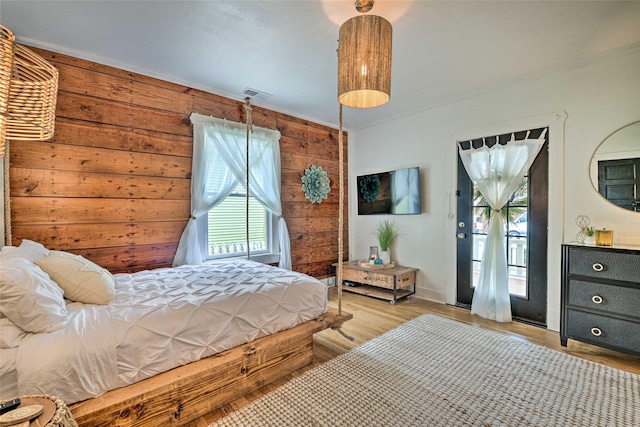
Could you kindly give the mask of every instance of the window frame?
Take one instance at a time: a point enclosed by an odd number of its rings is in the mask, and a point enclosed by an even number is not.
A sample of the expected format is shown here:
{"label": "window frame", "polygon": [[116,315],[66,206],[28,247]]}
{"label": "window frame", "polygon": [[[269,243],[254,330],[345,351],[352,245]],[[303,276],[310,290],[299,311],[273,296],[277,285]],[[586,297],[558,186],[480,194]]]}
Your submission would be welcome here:
{"label": "window frame", "polygon": [[[280,260],[280,245],[278,229],[278,223],[279,217],[275,215],[268,209],[265,208],[266,226],[267,249],[258,253],[251,253],[250,258],[253,261],[268,264],[278,263]],[[243,259],[247,259],[247,253],[235,255],[225,255],[211,256],[208,251],[209,245],[208,239],[209,234],[208,212],[197,218],[197,228],[204,231],[199,236],[199,244],[201,253],[206,254],[205,262],[210,262],[224,260]],[[226,197],[241,197],[237,195],[230,195]]]}

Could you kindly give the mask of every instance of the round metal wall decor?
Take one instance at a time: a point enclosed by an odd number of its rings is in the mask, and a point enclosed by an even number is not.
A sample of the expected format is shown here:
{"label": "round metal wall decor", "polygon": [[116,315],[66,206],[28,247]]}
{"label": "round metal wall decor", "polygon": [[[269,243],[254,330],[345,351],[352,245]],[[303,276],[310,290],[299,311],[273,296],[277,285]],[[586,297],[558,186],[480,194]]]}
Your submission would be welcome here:
{"label": "round metal wall decor", "polygon": [[301,179],[302,181],[302,187],[301,187],[305,194],[305,198],[310,200],[313,203],[320,203],[327,198],[330,191],[330,181],[325,171],[319,166],[312,165],[310,168],[306,169],[304,174]]}

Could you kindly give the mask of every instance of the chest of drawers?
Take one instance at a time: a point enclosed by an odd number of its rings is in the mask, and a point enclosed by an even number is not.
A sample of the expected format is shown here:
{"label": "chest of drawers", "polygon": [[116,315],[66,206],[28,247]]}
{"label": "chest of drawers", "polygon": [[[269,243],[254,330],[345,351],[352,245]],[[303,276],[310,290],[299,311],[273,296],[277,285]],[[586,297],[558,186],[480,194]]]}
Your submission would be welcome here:
{"label": "chest of drawers", "polygon": [[568,338],[640,356],[640,249],[597,247],[570,245],[563,245],[562,250],[561,320],[560,329],[561,344],[566,347]]}

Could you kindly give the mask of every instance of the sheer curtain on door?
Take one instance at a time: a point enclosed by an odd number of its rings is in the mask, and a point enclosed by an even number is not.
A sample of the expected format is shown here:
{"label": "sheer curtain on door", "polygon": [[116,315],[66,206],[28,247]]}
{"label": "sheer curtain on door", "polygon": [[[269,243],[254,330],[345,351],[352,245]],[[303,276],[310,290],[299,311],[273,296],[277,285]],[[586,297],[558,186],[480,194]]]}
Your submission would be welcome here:
{"label": "sheer curtain on door", "polygon": [[488,226],[486,246],[482,257],[478,283],[473,296],[471,312],[485,318],[502,322],[512,321],[509,288],[509,278],[506,254],[506,221],[501,211],[532,164],[545,141],[546,129],[537,139],[530,139],[528,132],[525,139],[516,141],[513,134],[510,141],[503,145],[497,143],[491,147],[485,145],[475,148],[464,149],[459,145],[460,157],[469,176],[491,208],[491,213]]}

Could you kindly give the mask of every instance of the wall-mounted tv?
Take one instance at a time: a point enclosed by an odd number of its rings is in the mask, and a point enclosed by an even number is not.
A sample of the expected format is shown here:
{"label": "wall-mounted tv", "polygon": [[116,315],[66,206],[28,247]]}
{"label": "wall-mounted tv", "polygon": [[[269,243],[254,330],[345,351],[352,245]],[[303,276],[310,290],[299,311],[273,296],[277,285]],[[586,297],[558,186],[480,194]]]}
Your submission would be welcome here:
{"label": "wall-mounted tv", "polygon": [[403,169],[379,173],[357,176],[358,210],[358,215],[387,214],[421,214],[421,197],[419,167]]}

